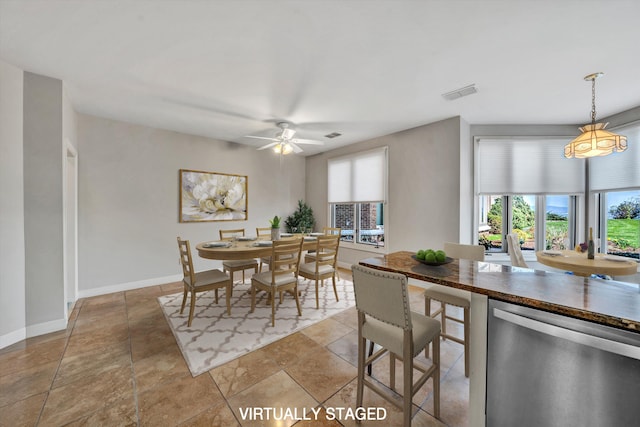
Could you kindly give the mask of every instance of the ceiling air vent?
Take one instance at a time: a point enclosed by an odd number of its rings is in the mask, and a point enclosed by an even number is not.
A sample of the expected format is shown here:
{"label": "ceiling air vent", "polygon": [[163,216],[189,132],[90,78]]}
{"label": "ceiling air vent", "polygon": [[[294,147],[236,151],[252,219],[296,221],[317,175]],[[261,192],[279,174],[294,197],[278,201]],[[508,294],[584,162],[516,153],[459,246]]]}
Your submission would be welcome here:
{"label": "ceiling air vent", "polygon": [[324,136],[327,138],[332,139],[342,135],[342,134],[337,132],[333,132]]}
{"label": "ceiling air vent", "polygon": [[454,100],[466,96],[477,93],[477,89],[475,88],[475,84],[472,84],[459,89],[458,89],[442,94],[443,98],[447,100]]}

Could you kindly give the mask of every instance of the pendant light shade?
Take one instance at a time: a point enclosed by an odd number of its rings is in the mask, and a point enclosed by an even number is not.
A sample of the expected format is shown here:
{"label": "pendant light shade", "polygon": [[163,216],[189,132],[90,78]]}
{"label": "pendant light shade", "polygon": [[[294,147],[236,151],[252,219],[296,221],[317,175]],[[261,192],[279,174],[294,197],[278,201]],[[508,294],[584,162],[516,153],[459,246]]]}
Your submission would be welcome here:
{"label": "pendant light shade", "polygon": [[566,145],[564,149],[564,154],[566,158],[585,158],[599,156],[605,156],[615,152],[621,152],[626,150],[627,146],[627,140],[625,136],[620,135],[604,130],[609,123],[596,123],[595,96],[595,80],[604,73],[595,73],[586,76],[584,79],[592,82],[592,123],[578,129],[583,133]]}
{"label": "pendant light shade", "polygon": [[570,158],[583,158],[608,155],[614,152],[621,152],[627,149],[626,137],[604,130],[608,123],[598,123],[596,124],[589,124],[578,129],[583,133],[565,146],[565,157]]}

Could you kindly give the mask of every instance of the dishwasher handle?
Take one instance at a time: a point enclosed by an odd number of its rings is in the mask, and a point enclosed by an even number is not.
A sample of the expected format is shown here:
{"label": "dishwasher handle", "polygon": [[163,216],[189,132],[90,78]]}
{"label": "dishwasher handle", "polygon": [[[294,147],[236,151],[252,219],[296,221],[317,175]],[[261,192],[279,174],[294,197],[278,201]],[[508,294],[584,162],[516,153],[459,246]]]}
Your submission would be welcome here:
{"label": "dishwasher handle", "polygon": [[604,351],[640,360],[640,347],[587,334],[536,320],[493,307],[493,316],[511,323],[548,335],[571,341],[578,344],[584,345]]}

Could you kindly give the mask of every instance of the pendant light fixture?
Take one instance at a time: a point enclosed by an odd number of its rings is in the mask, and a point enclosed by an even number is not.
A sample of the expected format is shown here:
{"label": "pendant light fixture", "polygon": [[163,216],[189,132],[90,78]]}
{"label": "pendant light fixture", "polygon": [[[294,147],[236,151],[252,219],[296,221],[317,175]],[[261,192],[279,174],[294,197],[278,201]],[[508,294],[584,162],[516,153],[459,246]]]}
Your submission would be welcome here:
{"label": "pendant light fixture", "polygon": [[592,81],[592,100],[591,123],[580,128],[581,134],[565,146],[564,151],[565,158],[585,158],[599,156],[606,156],[614,152],[621,152],[626,150],[627,146],[627,141],[626,136],[619,135],[605,130],[608,123],[596,123],[595,92],[595,83],[596,79],[605,73],[598,72],[584,76],[584,81]]}

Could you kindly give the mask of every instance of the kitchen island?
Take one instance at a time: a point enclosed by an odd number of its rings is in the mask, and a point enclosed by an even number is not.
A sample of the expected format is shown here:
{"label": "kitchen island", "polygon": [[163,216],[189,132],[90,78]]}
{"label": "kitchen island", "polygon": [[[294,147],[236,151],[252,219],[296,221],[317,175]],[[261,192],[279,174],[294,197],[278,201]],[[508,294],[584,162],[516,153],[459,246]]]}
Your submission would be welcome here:
{"label": "kitchen island", "polygon": [[379,257],[368,258],[360,261],[361,265],[385,271],[402,273],[411,278],[471,292],[470,387],[470,399],[469,418],[473,426],[485,426],[485,411],[487,360],[487,323],[489,307],[489,299],[531,308],[539,311],[615,328],[640,337],[640,285],[600,279],[577,277],[573,275],[535,270],[467,260],[458,260],[439,266],[427,266],[412,258],[413,252],[402,251]]}

